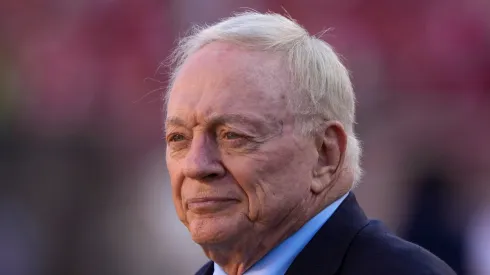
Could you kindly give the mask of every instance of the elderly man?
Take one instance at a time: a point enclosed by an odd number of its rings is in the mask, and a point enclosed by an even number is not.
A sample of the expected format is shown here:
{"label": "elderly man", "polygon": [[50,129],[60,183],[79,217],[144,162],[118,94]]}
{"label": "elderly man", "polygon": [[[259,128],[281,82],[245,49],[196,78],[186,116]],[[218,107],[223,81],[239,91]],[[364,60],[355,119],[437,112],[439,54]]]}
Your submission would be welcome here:
{"label": "elderly man", "polygon": [[180,219],[189,230],[194,241],[200,245],[211,262],[202,267],[197,274],[357,274],[410,274],[455,274],[447,265],[424,249],[400,239],[390,233],[378,222],[368,220],[350,191],[359,180],[361,173],[359,162],[361,151],[353,129],[355,108],[355,99],[348,72],[329,45],[313,36],[295,22],[280,15],[246,12],[229,18],[209,27],[199,28],[179,43],[172,60],[175,66],[166,99],[167,111],[165,126],[167,146],[166,159],[172,185],[175,208]]}

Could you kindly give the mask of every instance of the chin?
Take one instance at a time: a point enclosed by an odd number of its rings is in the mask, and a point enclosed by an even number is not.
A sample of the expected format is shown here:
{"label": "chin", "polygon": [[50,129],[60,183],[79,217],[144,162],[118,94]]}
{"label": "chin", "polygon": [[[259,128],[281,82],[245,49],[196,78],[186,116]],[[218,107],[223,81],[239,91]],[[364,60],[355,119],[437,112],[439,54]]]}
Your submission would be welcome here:
{"label": "chin", "polygon": [[192,238],[194,242],[200,245],[211,245],[225,243],[228,241],[233,240],[242,232],[240,228],[244,226],[240,226],[241,222],[234,217],[220,216],[222,217],[201,217],[195,218],[189,223],[188,228],[191,234]]}

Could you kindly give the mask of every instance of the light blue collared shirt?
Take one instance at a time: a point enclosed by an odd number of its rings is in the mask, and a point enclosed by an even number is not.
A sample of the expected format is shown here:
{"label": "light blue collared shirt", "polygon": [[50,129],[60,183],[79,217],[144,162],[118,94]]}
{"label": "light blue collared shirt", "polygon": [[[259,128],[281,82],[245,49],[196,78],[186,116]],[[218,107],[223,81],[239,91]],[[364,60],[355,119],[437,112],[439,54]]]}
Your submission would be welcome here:
{"label": "light blue collared shirt", "polygon": [[[349,193],[348,193],[327,207],[310,220],[294,234],[285,240],[278,246],[273,249],[260,260],[244,273],[244,275],[284,275],[285,273],[296,257],[317,232],[336,210]],[[218,264],[214,263],[214,271],[213,275],[227,275]]]}

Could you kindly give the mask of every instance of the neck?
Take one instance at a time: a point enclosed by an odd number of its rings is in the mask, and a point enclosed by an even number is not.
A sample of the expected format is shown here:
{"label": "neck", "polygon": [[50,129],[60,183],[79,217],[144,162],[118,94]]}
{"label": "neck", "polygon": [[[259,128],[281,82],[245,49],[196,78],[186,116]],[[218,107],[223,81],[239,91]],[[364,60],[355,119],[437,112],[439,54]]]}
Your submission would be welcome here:
{"label": "neck", "polygon": [[265,225],[259,225],[256,221],[245,234],[241,234],[238,239],[234,239],[225,243],[213,244],[201,244],[206,256],[221,267],[228,275],[238,275],[243,273],[263,257],[271,250],[297,231],[310,219],[317,213],[316,208],[312,208],[306,209],[302,206],[298,206],[292,210],[278,222],[273,225],[269,224],[266,225],[267,229],[258,233],[258,228]]}
{"label": "neck", "polygon": [[[331,188],[325,191],[320,195],[313,195],[304,201],[305,203],[297,206],[290,211],[277,222],[273,224],[265,224],[259,225],[259,222],[255,222],[245,234],[241,234],[238,238],[223,243],[207,244],[201,244],[206,256],[221,267],[228,275],[239,275],[243,273],[262,258],[271,250],[297,231],[307,222],[329,205],[349,191],[349,189],[339,185],[337,188]],[[266,226],[267,230],[257,230],[262,226]],[[304,205],[310,205],[306,208]]]}

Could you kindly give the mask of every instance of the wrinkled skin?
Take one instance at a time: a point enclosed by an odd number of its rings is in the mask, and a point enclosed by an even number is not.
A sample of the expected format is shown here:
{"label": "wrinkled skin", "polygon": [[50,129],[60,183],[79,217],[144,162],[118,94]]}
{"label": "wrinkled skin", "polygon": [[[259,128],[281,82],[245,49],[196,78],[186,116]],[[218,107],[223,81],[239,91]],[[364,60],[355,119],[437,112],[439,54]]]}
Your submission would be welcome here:
{"label": "wrinkled skin", "polygon": [[[324,187],[323,181],[319,182],[320,176],[328,174],[326,178],[329,184],[335,171],[323,167],[337,167],[341,160],[343,129],[335,123],[324,137],[316,138],[299,135],[294,131],[294,113],[286,107],[289,76],[281,56],[263,52],[249,51],[235,45],[214,42],[204,47],[190,57],[178,73],[169,97],[165,130],[167,145],[166,159],[172,185],[174,204],[179,217],[189,230],[194,241],[202,246],[206,254],[231,274],[240,274],[277,244],[295,231],[324,206],[326,202],[323,192],[326,188],[314,188],[315,182],[317,186]],[[324,141],[330,137],[334,148],[325,148]],[[328,151],[334,159],[322,156]],[[330,165],[331,160],[338,162]],[[319,177],[315,171],[321,172]]]}

